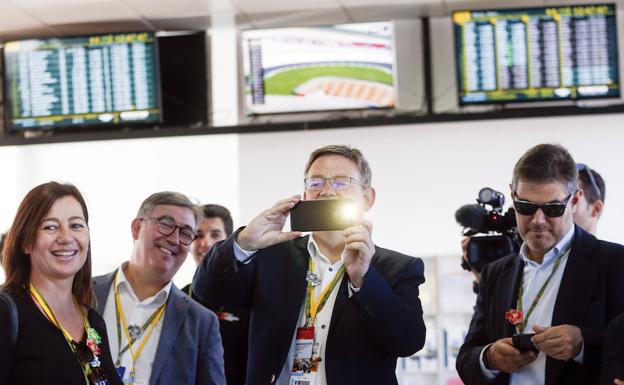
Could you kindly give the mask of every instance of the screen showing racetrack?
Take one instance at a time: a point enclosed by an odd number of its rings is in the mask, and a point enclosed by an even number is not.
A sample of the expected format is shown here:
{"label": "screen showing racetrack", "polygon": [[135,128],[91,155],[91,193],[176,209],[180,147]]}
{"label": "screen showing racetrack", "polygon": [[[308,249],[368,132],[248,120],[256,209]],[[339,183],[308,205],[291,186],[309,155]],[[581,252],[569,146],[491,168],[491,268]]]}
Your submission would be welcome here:
{"label": "screen showing racetrack", "polygon": [[243,31],[242,38],[246,90],[245,94],[247,114],[263,114],[314,111],[383,108],[389,108],[395,105],[393,31],[392,22],[371,22],[310,27],[255,30]]}
{"label": "screen showing racetrack", "polygon": [[160,118],[160,109],[155,40],[154,33],[140,33],[117,34],[77,37],[14,41],[5,43],[5,93],[7,97],[7,113],[9,130],[16,130],[90,125],[110,125],[158,122]]}
{"label": "screen showing racetrack", "polygon": [[616,5],[595,5],[586,5],[486,11],[459,11],[452,14],[455,39],[459,105],[558,100],[571,100],[620,96],[616,26]]}

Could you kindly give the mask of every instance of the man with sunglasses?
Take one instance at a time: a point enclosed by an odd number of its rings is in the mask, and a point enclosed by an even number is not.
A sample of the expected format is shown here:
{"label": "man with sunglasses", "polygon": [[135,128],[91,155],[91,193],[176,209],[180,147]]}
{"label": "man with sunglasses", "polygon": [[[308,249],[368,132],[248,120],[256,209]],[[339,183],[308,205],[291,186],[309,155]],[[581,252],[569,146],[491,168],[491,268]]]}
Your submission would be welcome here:
{"label": "man with sunglasses", "polygon": [[606,191],[604,180],[599,173],[595,170],[582,163],[577,163],[579,187],[583,192],[581,199],[579,200],[579,204],[574,214],[574,222],[588,232],[595,235],[598,221],[603,211]]}
{"label": "man with sunglasses", "polygon": [[[583,193],[578,187],[577,168],[571,156],[562,146],[542,144],[529,149],[515,165],[511,186],[519,233],[524,241],[519,253],[505,257],[484,267],[473,318],[465,341],[459,352],[456,367],[465,385],[497,384],[528,385],[592,385],[597,383],[605,329],[609,321],[624,310],[624,285],[620,282],[624,272],[624,246],[598,240],[573,223],[573,217]],[[511,337],[515,334],[535,333],[534,336]]]}
{"label": "man with sunglasses", "polygon": [[[422,260],[379,247],[371,241],[372,223],[361,217],[350,227],[340,231],[316,231],[302,238],[299,232],[283,232],[282,229],[290,211],[301,199],[298,195],[283,200],[261,213],[244,228],[237,231],[226,240],[214,246],[199,266],[193,281],[193,292],[203,301],[250,313],[249,348],[247,371],[247,385],[278,385],[354,385],[358,384],[396,385],[396,364],[398,356],[409,356],[422,348],[426,336],[418,287],[424,280]],[[368,163],[359,150],[345,146],[327,146],[312,152],[304,172],[304,199],[350,198],[363,213],[373,206],[376,194],[371,184],[371,173]]]}
{"label": "man with sunglasses", "polygon": [[191,244],[195,237],[197,223],[201,218],[201,212],[186,196],[175,192],[160,192],[151,195],[141,204],[136,218],[132,221],[131,228],[134,244],[131,259],[109,274],[94,278],[94,289],[97,299],[97,309],[106,322],[111,354],[123,384],[146,385],[225,385],[223,357],[218,321],[215,314],[191,299],[173,284],[172,279],[186,258]]}

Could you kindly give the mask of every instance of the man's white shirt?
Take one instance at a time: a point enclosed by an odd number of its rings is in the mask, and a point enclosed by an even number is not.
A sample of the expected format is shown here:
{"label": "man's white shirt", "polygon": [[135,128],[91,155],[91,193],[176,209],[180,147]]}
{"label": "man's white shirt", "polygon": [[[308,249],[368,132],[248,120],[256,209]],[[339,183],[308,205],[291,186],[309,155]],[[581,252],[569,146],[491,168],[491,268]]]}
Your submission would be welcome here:
{"label": "man's white shirt", "polygon": [[[142,326],[157,309],[166,302],[171,288],[171,281],[153,296],[140,301],[134,292],[123,271],[124,263],[117,271],[116,285],[112,283],[107,299],[103,316],[107,327],[107,335],[109,341],[111,356],[115,364],[119,358],[118,333],[116,314],[115,289],[119,291],[120,300],[127,326],[134,325]],[[135,365],[135,385],[148,385],[150,380],[152,368],[162,330],[164,315],[155,326]],[[128,349],[121,358],[121,366],[125,367],[124,379],[128,378],[133,367],[131,351]],[[125,348],[128,342],[123,328],[120,324],[121,338],[121,349]],[[147,332],[144,332],[140,339],[134,343],[132,347],[136,352]]]}
{"label": "man's white shirt", "polygon": [[[314,324],[316,340],[321,343],[321,349],[320,354],[321,360],[318,365],[317,374],[315,385],[327,385],[325,369],[325,357],[327,338],[334,306],[337,295],[339,291],[340,283],[338,283],[328,298],[324,306],[318,314]],[[307,249],[312,259],[314,266],[314,273],[318,275],[321,280],[321,284],[315,287],[315,299],[317,299],[325,288],[331,283],[340,268],[344,263],[343,258],[333,264],[326,256],[321,253],[311,234],[308,239]],[[291,342],[287,358],[277,381],[277,385],[288,385],[295,352],[296,330]],[[238,244],[234,241],[234,253],[237,260],[244,263],[249,262],[252,258],[256,251],[248,251],[241,249]],[[302,327],[305,323],[305,301],[300,310],[297,327]],[[349,294],[351,295],[360,290],[349,285]]]}

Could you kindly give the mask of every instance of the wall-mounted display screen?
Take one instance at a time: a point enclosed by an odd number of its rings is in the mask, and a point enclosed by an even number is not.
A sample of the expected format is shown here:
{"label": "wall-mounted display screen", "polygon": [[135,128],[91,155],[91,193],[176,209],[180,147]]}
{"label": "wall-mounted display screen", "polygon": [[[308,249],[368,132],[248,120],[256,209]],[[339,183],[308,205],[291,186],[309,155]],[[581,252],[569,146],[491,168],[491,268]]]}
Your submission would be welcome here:
{"label": "wall-mounted display screen", "polygon": [[620,96],[616,23],[616,7],[612,4],[601,4],[503,10],[455,11],[452,16],[455,39],[459,105],[599,98]]}
{"label": "wall-mounted display screen", "polygon": [[393,31],[392,22],[372,22],[309,27],[250,30],[242,32],[243,66],[246,87],[245,92],[247,114],[263,114],[296,112],[377,108],[389,108],[395,106]]}
{"label": "wall-mounted display screen", "polygon": [[139,33],[115,34],[92,36],[13,41],[4,44],[6,112],[8,128],[14,130],[91,125],[125,125],[157,122],[161,120],[156,48],[154,33]]}

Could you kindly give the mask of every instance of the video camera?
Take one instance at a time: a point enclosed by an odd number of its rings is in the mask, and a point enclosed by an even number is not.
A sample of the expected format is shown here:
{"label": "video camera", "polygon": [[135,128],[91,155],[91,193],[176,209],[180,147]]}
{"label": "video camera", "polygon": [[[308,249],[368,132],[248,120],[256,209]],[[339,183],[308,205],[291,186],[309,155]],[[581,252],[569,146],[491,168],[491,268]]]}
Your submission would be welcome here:
{"label": "video camera", "polygon": [[[463,235],[471,237],[467,247],[467,261],[462,261],[462,267],[467,270],[473,269],[480,273],[483,266],[502,257],[518,251],[521,240],[518,234],[514,209],[510,208],[503,215],[504,194],[485,186],[480,190],[477,199],[477,204],[470,204],[462,206],[455,212],[455,219],[464,229]],[[481,233],[486,235],[474,236]]]}

